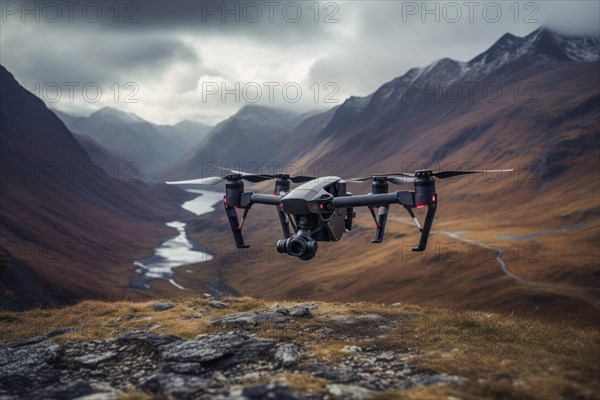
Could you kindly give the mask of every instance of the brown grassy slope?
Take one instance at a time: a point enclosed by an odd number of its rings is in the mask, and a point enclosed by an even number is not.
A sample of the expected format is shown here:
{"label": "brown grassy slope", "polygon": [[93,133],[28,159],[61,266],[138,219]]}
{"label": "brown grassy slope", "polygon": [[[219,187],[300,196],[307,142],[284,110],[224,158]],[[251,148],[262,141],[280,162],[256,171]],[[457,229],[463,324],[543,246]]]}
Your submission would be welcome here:
{"label": "brown grassy slope", "polygon": [[[597,326],[598,316],[598,293],[577,288],[598,285],[598,278],[593,272],[594,254],[573,252],[571,259],[556,247],[543,241],[510,242],[488,241],[480,230],[469,233],[468,238],[481,241],[481,245],[474,245],[437,233],[432,234],[427,253],[413,253],[409,250],[418,240],[416,229],[393,218],[388,227],[384,244],[371,244],[374,223],[366,215],[359,218],[354,232],[345,235],[342,241],[331,244],[321,244],[317,258],[304,262],[276,253],[274,245],[278,235],[273,214],[262,213],[265,222],[255,225],[256,230],[249,232],[247,242],[252,244],[251,249],[237,250],[231,242],[209,243],[217,254],[217,259],[185,268],[204,273],[208,269],[221,272],[223,279],[241,293],[273,299],[310,298],[339,301],[358,300],[413,303],[497,311],[531,316],[554,321],[569,321],[574,324]],[[495,258],[498,245],[505,250],[504,259],[512,271],[528,280],[566,286],[558,288],[518,282],[504,274]],[[178,276],[178,282],[193,288],[193,274],[186,273]],[[220,234],[216,225],[214,229],[203,230],[201,236],[214,238]],[[585,239],[595,227],[590,226],[574,234]],[[219,216],[215,216],[215,225],[226,222]],[[561,236],[552,235],[553,242],[560,241]],[[262,241],[261,236],[270,239]]]}
{"label": "brown grassy slope", "polygon": [[[393,306],[370,303],[318,303],[312,318],[299,319],[295,324],[262,324],[248,329],[259,336],[293,341],[322,362],[334,366],[347,355],[342,349],[347,345],[375,347],[382,350],[401,350],[409,348],[417,352],[412,361],[421,372],[454,374],[468,378],[468,383],[460,388],[444,386],[420,387],[381,394],[382,398],[420,399],[472,398],[517,398],[538,399],[597,398],[599,391],[597,355],[600,341],[597,331],[571,328],[563,325],[544,324],[509,316],[470,311],[458,312],[446,309],[407,305]],[[175,308],[162,312],[153,311],[152,302],[111,302],[87,301],[71,307],[23,312],[0,312],[0,344],[58,329],[70,329],[74,331],[52,339],[61,342],[98,340],[116,337],[135,330],[142,330],[158,325],[152,333],[173,334],[188,339],[204,333],[216,333],[226,329],[211,324],[213,318],[226,314],[270,307],[271,303],[247,298],[225,299],[228,309],[213,309],[207,299],[181,298],[174,302]],[[400,320],[405,322],[392,326],[383,336],[372,338],[372,326],[362,325],[350,328],[335,323],[331,316],[380,314],[390,321]],[[295,374],[285,377],[290,385],[298,391],[324,391],[327,381],[307,374]],[[332,334],[324,334],[322,328],[329,328]],[[292,302],[282,302],[282,306],[291,306]],[[277,374],[272,380],[284,378]]]}

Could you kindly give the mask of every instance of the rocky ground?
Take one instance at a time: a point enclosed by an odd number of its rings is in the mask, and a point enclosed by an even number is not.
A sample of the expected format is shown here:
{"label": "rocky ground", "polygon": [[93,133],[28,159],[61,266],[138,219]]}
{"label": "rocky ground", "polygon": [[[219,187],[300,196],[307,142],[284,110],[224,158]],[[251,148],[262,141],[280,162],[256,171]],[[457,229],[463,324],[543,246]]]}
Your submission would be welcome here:
{"label": "rocky ground", "polygon": [[[424,350],[398,341],[398,335],[408,333],[402,327],[418,317],[417,313],[404,310],[376,314],[371,307],[356,307],[348,312],[349,304],[323,307],[318,304],[272,305],[249,303],[234,298],[220,299],[208,297],[181,303],[159,302],[141,308],[142,312],[127,312],[113,319],[106,311],[98,310],[99,314],[109,315],[97,324],[114,328],[91,327],[87,324],[56,329],[43,334],[6,342],[0,349],[0,399],[94,399],[166,397],[182,399],[350,399],[403,397],[402,393],[415,388],[445,387],[443,398],[448,398],[448,393],[460,392],[471,383],[468,377],[429,370],[416,363],[423,355]],[[175,318],[194,326],[194,320],[202,334],[188,338],[162,332]],[[0,316],[4,324],[19,324],[17,315],[12,322],[7,312]],[[96,339],[79,331],[104,329]],[[113,337],[104,337],[107,330],[117,334]],[[455,347],[450,353],[463,351]],[[127,331],[127,325],[138,328]],[[435,391],[425,392],[435,397]],[[418,337],[411,329],[410,336]]]}

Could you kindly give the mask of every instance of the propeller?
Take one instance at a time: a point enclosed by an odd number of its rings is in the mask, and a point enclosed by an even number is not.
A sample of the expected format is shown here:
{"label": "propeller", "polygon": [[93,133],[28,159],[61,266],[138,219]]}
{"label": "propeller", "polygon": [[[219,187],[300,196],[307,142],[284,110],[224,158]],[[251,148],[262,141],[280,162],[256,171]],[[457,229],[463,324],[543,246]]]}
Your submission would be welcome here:
{"label": "propeller", "polygon": [[[265,180],[278,178],[281,179],[288,179],[294,183],[301,183],[310,181],[316,179],[316,177],[299,175],[291,177],[289,174],[281,173],[276,174],[264,174],[254,175],[261,177],[257,182],[263,181]],[[250,176],[254,174],[245,174],[242,172],[234,170],[229,170],[236,174],[242,174],[240,175]]]}
{"label": "propeller", "polygon": [[305,176],[297,176],[291,177],[287,174],[277,174],[273,175],[269,174],[246,174],[232,170],[233,174],[229,174],[222,177],[211,177],[196,179],[181,181],[166,182],[167,184],[180,185],[187,184],[210,185],[214,185],[226,181],[242,179],[255,183],[265,181],[276,178],[287,179],[294,183],[298,183],[307,182],[316,179],[315,177]]}
{"label": "propeller", "polygon": [[[453,170],[433,172],[432,175],[440,179],[443,179],[467,174],[488,173],[514,172],[514,169],[498,169],[494,170],[467,170],[469,171]],[[419,171],[415,172],[415,176],[418,176]]]}
{"label": "propeller", "polygon": [[430,170],[418,170],[413,173],[407,172],[398,172],[382,174],[378,174],[367,177],[353,178],[346,181],[349,182],[362,182],[373,179],[383,179],[396,184],[409,183],[414,182],[416,178],[436,177],[440,179],[444,179],[461,175],[481,173],[488,173],[511,172],[515,170],[511,169],[498,169],[496,170],[456,170],[440,171],[434,172]]}
{"label": "propeller", "polygon": [[410,178],[404,177],[399,177],[379,175],[374,176],[353,178],[346,180],[346,182],[356,183],[363,182],[371,180],[378,180],[390,182],[398,185],[408,183],[413,183],[415,179],[414,177]]}

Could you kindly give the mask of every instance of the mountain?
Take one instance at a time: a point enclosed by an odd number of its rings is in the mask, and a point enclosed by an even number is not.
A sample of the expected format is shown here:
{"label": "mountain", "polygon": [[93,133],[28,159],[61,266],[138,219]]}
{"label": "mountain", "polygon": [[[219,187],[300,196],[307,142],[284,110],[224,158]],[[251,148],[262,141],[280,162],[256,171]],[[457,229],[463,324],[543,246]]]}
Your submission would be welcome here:
{"label": "mountain", "polygon": [[88,117],[73,117],[61,112],[54,111],[63,121],[69,130],[80,136],[85,136],[90,138],[109,152],[112,152],[131,163],[135,163],[139,169],[140,174],[150,180],[155,172],[169,165],[182,156],[193,147],[203,140],[212,127],[200,123],[189,121],[183,121],[173,126],[165,125],[155,125],[131,113],[126,113],[110,107],[105,107],[95,112]]}
{"label": "mountain", "polygon": [[187,120],[183,120],[173,126],[180,135],[181,140],[185,141],[187,145],[192,147],[199,144],[198,138],[199,136],[201,141],[206,139],[208,134],[208,133],[215,127],[198,122]]}
{"label": "mountain", "polygon": [[134,274],[133,260],[152,254],[154,246],[165,236],[174,233],[163,223],[181,216],[177,209],[172,206],[173,202],[182,201],[186,196],[180,190],[173,191],[162,186],[154,188],[103,169],[96,164],[61,120],[39,99],[22,87],[4,67],[0,66],[0,84],[7,89],[0,105],[0,164],[3,168],[0,183],[0,277],[0,309],[27,308],[70,302],[82,298],[128,296],[135,298],[147,298],[151,293],[130,289],[128,281]]}
{"label": "mountain", "polygon": [[[439,204],[427,253],[411,253],[419,234],[402,207],[392,206],[383,244],[370,244],[376,226],[367,210],[358,209],[354,230],[337,243],[319,243],[319,259],[302,263],[274,252],[275,243],[281,236],[272,207],[253,207],[243,228],[247,243],[254,243],[253,250],[241,251],[186,269],[202,271],[212,268],[221,272],[224,281],[240,293],[271,298],[314,298],[337,302],[352,299],[380,302],[403,302],[513,313],[558,321],[575,321],[582,325],[597,327],[600,244],[600,175],[600,54],[597,37],[567,37],[541,28],[522,38],[506,34],[481,55],[466,63],[443,58],[424,68],[415,68],[384,85],[367,97],[352,97],[337,107],[304,120],[293,133],[294,146],[285,146],[274,158],[288,160],[309,174],[321,165],[320,172],[349,178],[387,171],[412,171],[423,168],[438,169],[513,168],[515,172],[441,180],[437,184]],[[233,243],[224,214],[202,216],[188,227],[194,240]],[[370,184],[348,184],[351,193],[369,193]],[[271,192],[271,184],[253,186],[247,190]],[[193,288],[193,274],[187,274],[180,284]],[[410,186],[390,186],[390,190],[410,189]]]}
{"label": "mountain", "polygon": [[[600,57],[600,37],[569,37],[541,28],[522,38],[507,33],[486,51],[468,62],[460,62],[445,58],[437,61],[424,68],[413,68],[404,75],[385,84],[368,97],[352,97],[338,107],[328,123],[314,140],[302,150],[310,155],[310,144],[326,146],[330,141],[334,160],[340,159],[342,154],[354,154],[360,150],[363,160],[365,149],[379,161],[381,157],[408,153],[406,147],[418,142],[422,148],[424,133],[465,115],[482,106],[510,104],[513,110],[518,110],[520,103],[536,104],[544,90],[551,92],[555,87],[541,87],[536,79],[541,73],[561,75],[566,75],[566,71],[556,71],[557,66],[585,66],[592,71]],[[487,119],[487,123],[472,126],[474,131],[491,130],[488,124],[499,112],[478,113]],[[367,135],[377,143],[367,149],[357,147],[358,143]],[[425,161],[429,163],[441,161],[440,152],[425,157]],[[453,136],[452,132],[436,133],[436,142],[442,137],[448,138]],[[364,167],[349,160],[343,164],[352,167]],[[583,105],[584,111],[593,111],[593,97],[592,104]],[[303,137],[306,132],[300,129],[294,135]],[[421,149],[417,155],[422,160],[425,155]],[[523,86],[514,86],[519,81],[525,81]]]}
{"label": "mountain", "polygon": [[89,156],[93,163],[105,171],[109,172],[114,176],[120,176],[116,174],[123,174],[127,175],[129,180],[146,180],[146,179],[140,170],[132,162],[128,161],[125,155],[113,149],[110,150],[105,148],[96,142],[91,138],[87,136],[74,134],[74,136]]}
{"label": "mountain", "polygon": [[234,115],[218,124],[210,133],[208,139],[179,161],[164,173],[170,178],[190,178],[197,177],[205,171],[207,165],[217,165],[237,169],[246,169],[255,171],[259,168],[266,168],[265,163],[282,165],[286,160],[273,158],[281,148],[287,147],[295,128],[302,120],[302,116],[293,112],[256,105],[246,105]]}
{"label": "mountain", "polygon": [[266,399],[299,400],[348,399],[437,399],[460,398],[593,399],[597,394],[597,364],[598,332],[484,312],[460,311],[403,304],[292,302],[275,303],[252,298],[207,298],[191,296],[168,302],[113,302],[87,301],[65,308],[17,313],[0,312],[0,396],[7,398],[67,399],[80,398],[117,398],[121,397],[186,399],[201,398],[252,400]]}

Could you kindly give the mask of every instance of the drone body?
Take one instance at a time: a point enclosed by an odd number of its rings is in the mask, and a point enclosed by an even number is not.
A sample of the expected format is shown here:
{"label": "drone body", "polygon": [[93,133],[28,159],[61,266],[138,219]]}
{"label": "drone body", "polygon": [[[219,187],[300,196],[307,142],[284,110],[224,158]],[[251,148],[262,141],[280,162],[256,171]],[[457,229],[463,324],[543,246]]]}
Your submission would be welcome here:
{"label": "drone body", "polygon": [[[242,233],[243,224],[252,206],[256,204],[272,205],[276,207],[283,233],[285,239],[277,241],[277,250],[303,260],[311,260],[316,254],[319,241],[339,241],[345,232],[351,231],[355,207],[368,207],[374,219],[376,228],[375,237],[372,243],[379,243],[383,241],[386,223],[390,205],[397,204],[402,205],[412,218],[421,234],[418,246],[412,251],[424,251],[426,247],[437,206],[437,198],[435,177],[442,179],[465,174],[491,172],[506,172],[511,170],[475,171],[450,171],[434,172],[430,170],[421,170],[414,173],[401,173],[379,174],[367,177],[346,180],[333,176],[317,178],[302,176],[291,177],[287,174],[267,175],[242,174],[236,171],[224,177],[214,177],[167,183],[172,184],[215,184],[225,181],[224,206],[237,248],[247,248]],[[275,179],[275,187],[274,194],[261,194],[244,191],[244,180],[258,182]],[[347,182],[361,182],[372,179],[372,192],[365,195],[353,195],[346,190]],[[414,190],[403,190],[389,193],[389,182],[395,184],[414,183]],[[412,209],[427,207],[427,213],[422,227]],[[291,182],[304,184],[290,190]],[[239,219],[237,209],[243,210],[243,216]]]}

